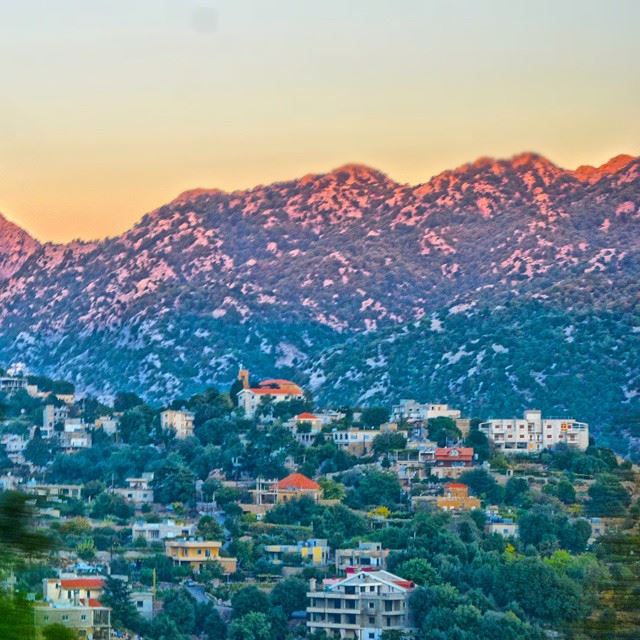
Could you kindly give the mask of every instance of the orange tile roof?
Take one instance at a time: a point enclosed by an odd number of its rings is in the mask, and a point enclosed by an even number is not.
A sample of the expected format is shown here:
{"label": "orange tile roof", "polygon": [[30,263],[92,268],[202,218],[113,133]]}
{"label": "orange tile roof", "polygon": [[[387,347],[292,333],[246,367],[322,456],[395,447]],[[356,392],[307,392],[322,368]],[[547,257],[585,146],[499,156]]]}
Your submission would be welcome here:
{"label": "orange tile roof", "polygon": [[280,480],[277,484],[277,489],[281,489],[283,490],[288,489],[316,491],[320,489],[320,485],[302,474],[298,473],[293,473]]}
{"label": "orange tile roof", "polygon": [[315,420],[318,418],[312,413],[308,412],[304,412],[296,416],[296,420],[303,420],[301,421],[308,420]]}
{"label": "orange tile roof", "polygon": [[104,585],[104,580],[101,578],[71,578],[67,579],[61,579],[61,585],[63,589],[73,590],[76,589],[102,589]]}
{"label": "orange tile roof", "polygon": [[445,488],[450,489],[460,489],[467,488],[469,487],[465,484],[461,483],[447,483],[446,485],[445,483]]}

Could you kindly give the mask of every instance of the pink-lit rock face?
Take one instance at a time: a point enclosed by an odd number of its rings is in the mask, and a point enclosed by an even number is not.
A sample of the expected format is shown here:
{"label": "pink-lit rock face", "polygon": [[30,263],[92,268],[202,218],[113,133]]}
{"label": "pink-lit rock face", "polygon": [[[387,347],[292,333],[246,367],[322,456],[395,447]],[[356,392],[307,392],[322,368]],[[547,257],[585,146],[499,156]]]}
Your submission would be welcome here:
{"label": "pink-lit rock face", "polygon": [[[332,336],[376,331],[417,321],[446,305],[481,301],[515,290],[519,295],[544,296],[555,283],[600,275],[614,283],[639,256],[640,160],[618,157],[598,169],[564,170],[538,155],[527,152],[506,160],[482,159],[445,172],[418,186],[399,184],[378,170],[352,163],[326,173],[230,193],[208,188],[189,191],[145,216],[125,234],[97,242],[41,245],[4,218],[0,223],[0,329],[16,353],[40,353],[40,341],[108,331],[115,344],[137,350],[172,345],[180,352],[182,340],[197,338],[209,366],[231,368],[239,354],[214,341],[215,326],[240,326],[251,335],[257,323],[312,325]],[[317,349],[313,341],[274,343],[255,333],[259,351],[274,361],[301,363]],[[149,355],[139,366],[152,377],[164,367],[162,357]],[[186,361],[194,355],[177,353]]]}
{"label": "pink-lit rock face", "polygon": [[0,214],[0,281],[9,277],[19,270],[24,263],[39,247],[39,243],[27,233],[16,225],[9,221]]}

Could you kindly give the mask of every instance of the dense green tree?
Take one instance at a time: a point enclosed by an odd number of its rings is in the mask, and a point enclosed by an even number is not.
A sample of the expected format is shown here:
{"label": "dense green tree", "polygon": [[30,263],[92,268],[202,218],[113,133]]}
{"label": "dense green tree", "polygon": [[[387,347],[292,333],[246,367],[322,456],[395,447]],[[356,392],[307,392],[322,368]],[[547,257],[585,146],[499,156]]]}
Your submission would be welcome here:
{"label": "dense green tree", "polygon": [[629,493],[618,479],[612,475],[603,474],[598,476],[595,483],[590,486],[588,491],[590,499],[588,505],[588,510],[590,514],[595,516],[618,517],[623,516],[627,507],[630,505],[631,499]]}
{"label": "dense green tree", "polygon": [[155,500],[163,504],[169,504],[173,502],[179,502],[191,504],[195,501],[195,477],[193,473],[184,463],[181,457],[171,453],[159,466],[155,471],[153,483]]}
{"label": "dense green tree", "polygon": [[228,640],[271,640],[272,629],[270,621],[266,614],[258,611],[251,611],[239,618],[233,620],[229,625],[227,634]]}
{"label": "dense green tree", "polygon": [[361,418],[361,422],[366,426],[378,428],[389,419],[389,410],[385,407],[369,407],[362,410]]}
{"label": "dense green tree", "polygon": [[427,427],[430,440],[437,442],[439,446],[445,446],[449,443],[457,441],[461,438],[461,432],[453,419],[444,416],[428,419]]}
{"label": "dense green tree", "polygon": [[45,640],[78,640],[79,636],[76,630],[57,623],[55,624],[47,625],[42,630],[42,635]]}
{"label": "dense green tree", "polygon": [[131,592],[128,583],[123,580],[109,576],[105,582],[104,591],[101,599],[104,605],[112,608],[112,625],[117,628],[138,631],[142,628],[143,621],[134,604],[131,599]]}
{"label": "dense green tree", "polygon": [[374,439],[373,446],[374,451],[379,455],[390,452],[391,451],[405,449],[407,441],[405,435],[399,432],[386,432],[378,434]]}
{"label": "dense green tree", "polygon": [[141,405],[144,405],[144,401],[135,393],[126,391],[118,391],[115,396],[114,401],[114,410],[117,412],[125,412]]}
{"label": "dense green tree", "polygon": [[307,581],[300,577],[292,576],[283,580],[276,585],[270,595],[270,600],[272,607],[281,606],[288,618],[294,611],[305,610],[307,605],[307,596],[308,586]]}
{"label": "dense green tree", "polygon": [[421,586],[427,586],[436,584],[440,582],[439,575],[432,565],[425,559],[421,558],[414,558],[401,563],[397,569],[397,573],[404,578],[412,581]]}
{"label": "dense green tree", "polygon": [[375,470],[369,470],[349,476],[345,475],[343,479],[346,484],[350,484],[346,500],[349,506],[358,509],[380,506],[385,506],[391,509],[396,509],[402,502],[402,489],[396,475],[391,473],[382,472]]}
{"label": "dense green tree", "polygon": [[255,585],[250,585],[239,590],[232,596],[231,603],[233,611],[233,618],[238,619],[252,612],[258,612],[266,614],[270,611],[270,604],[269,599],[265,592],[259,589]]}

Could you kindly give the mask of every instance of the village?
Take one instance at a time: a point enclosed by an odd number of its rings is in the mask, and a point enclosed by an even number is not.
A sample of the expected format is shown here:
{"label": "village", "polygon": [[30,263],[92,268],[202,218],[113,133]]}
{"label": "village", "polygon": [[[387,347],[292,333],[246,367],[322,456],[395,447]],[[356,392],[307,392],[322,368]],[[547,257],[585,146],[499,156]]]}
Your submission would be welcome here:
{"label": "village", "polygon": [[[0,491],[22,495],[37,525],[55,540],[46,556],[27,571],[17,568],[2,576],[5,588],[27,592],[39,637],[47,638],[47,628],[64,626],[79,638],[215,638],[328,637],[379,640],[409,636],[425,625],[429,615],[416,604],[420,594],[441,584],[447,571],[440,556],[455,539],[515,557],[586,553],[604,536],[638,529],[638,492],[636,467],[595,444],[588,425],[573,417],[550,417],[533,408],[518,416],[469,417],[447,404],[404,399],[389,407],[317,408],[301,386],[286,379],[253,380],[248,369],[241,368],[228,394],[213,390],[154,410],[133,393],[119,392],[110,405],[89,397],[77,397],[72,384],[30,374],[22,364],[9,368],[0,379],[0,399],[3,412],[0,442]],[[535,617],[521,604],[519,637],[535,637]],[[426,550],[411,545],[430,530],[428,546],[440,535],[442,548]],[[497,594],[483,609],[500,608]]]}

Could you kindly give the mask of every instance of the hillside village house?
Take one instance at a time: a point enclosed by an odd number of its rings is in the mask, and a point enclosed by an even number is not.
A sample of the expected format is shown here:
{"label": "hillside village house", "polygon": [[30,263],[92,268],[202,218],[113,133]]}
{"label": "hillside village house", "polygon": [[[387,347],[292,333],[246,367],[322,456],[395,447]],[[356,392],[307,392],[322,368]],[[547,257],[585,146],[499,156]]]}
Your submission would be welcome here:
{"label": "hillside village house", "polygon": [[470,426],[470,419],[462,417],[460,410],[449,407],[448,404],[434,403],[420,403],[412,399],[402,399],[397,405],[392,406],[391,420],[397,422],[405,422],[411,424],[426,424],[428,420],[440,417],[446,417],[452,419],[465,438],[468,434]]}
{"label": "hillside village house", "polygon": [[449,483],[444,486],[444,495],[437,498],[436,503],[438,508],[447,511],[467,511],[475,509],[479,509],[481,505],[481,501],[477,498],[469,496],[469,488],[466,484],[460,483]]}
{"label": "hillside village house", "polygon": [[540,410],[526,410],[522,419],[512,418],[491,419],[480,424],[479,428],[489,439],[498,450],[506,454],[513,453],[536,453],[544,449],[553,447],[561,443],[580,450],[586,450],[589,445],[589,427],[586,423],[578,422],[571,418],[543,418]]}
{"label": "hillside village house", "polygon": [[336,570],[340,573],[344,573],[352,569],[358,570],[365,569],[385,569],[389,550],[382,548],[381,542],[359,542],[358,548],[342,549],[337,549],[335,553],[335,562]]}
{"label": "hillside village house", "polygon": [[98,601],[88,605],[39,603],[34,606],[33,610],[36,636],[36,640],[43,640],[43,628],[56,624],[75,630],[80,638],[91,640],[111,640],[111,609],[101,605]]}
{"label": "hillside village house", "polygon": [[319,589],[315,579],[310,580],[308,596],[309,602],[307,609],[307,627],[311,633],[323,632],[332,637],[357,640],[380,640],[384,631],[395,631],[406,632],[410,630],[408,599],[415,586],[411,581],[405,580],[384,570],[377,571],[359,571],[341,579],[324,579]]}
{"label": "hillside village house", "polygon": [[105,580],[101,577],[92,577],[64,576],[59,578],[43,579],[43,598],[48,602],[54,604],[76,604],[89,605],[91,601],[99,601],[103,593]]}
{"label": "hillside village house", "polygon": [[245,369],[241,369],[238,375],[238,379],[243,383],[243,388],[237,393],[238,407],[244,410],[245,414],[248,418],[253,418],[257,410],[262,403],[268,401],[273,403],[284,402],[304,398],[304,392],[298,385],[288,380],[282,379],[269,379],[261,381],[257,387],[249,387],[249,372]]}
{"label": "hillside village house", "polygon": [[178,538],[188,538],[194,535],[196,531],[196,524],[178,523],[173,520],[164,520],[166,521],[156,523],[142,522],[137,522],[132,525],[132,539],[142,538],[149,543]]}
{"label": "hillside village house", "polygon": [[174,564],[181,565],[189,565],[193,571],[199,572],[203,565],[210,562],[217,562],[221,565],[222,569],[225,574],[235,573],[237,566],[237,562],[236,558],[220,556],[221,542],[217,541],[175,539],[166,541],[165,546],[166,555],[173,560]]}
{"label": "hillside village house", "polygon": [[458,478],[464,471],[473,466],[474,462],[474,449],[469,447],[457,447],[439,447],[435,449],[433,465],[431,467],[431,475],[440,478]]}
{"label": "hillside village house", "polygon": [[112,492],[123,497],[124,499],[137,505],[152,504],[154,500],[153,488],[150,486],[153,480],[154,474],[150,472],[144,474],[139,478],[126,478],[127,488],[114,488]]}
{"label": "hillside village house", "polygon": [[160,413],[161,427],[164,430],[171,430],[175,432],[176,438],[183,439],[193,436],[193,428],[194,415],[192,412],[181,410],[174,410],[168,409]]}
{"label": "hillside village house", "polygon": [[286,563],[286,556],[294,556],[301,562],[305,564],[310,564],[314,566],[325,566],[329,563],[330,549],[326,539],[315,539],[315,538],[288,545],[265,545],[264,550],[269,561],[275,565],[280,565]]}

